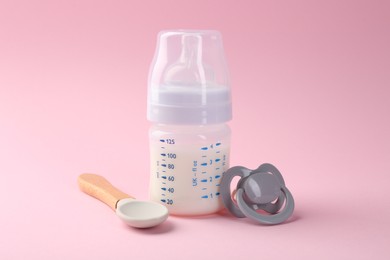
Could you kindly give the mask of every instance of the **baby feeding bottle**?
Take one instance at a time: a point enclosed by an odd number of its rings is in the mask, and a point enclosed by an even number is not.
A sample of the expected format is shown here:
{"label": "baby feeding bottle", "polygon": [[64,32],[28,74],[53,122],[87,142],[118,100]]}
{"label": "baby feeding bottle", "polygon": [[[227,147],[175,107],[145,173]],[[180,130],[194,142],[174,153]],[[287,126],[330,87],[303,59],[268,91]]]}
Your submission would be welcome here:
{"label": "baby feeding bottle", "polygon": [[163,31],[159,33],[156,51],[150,70],[148,88],[147,119],[153,123],[150,129],[150,199],[163,204],[168,208],[170,214],[188,216],[210,214],[219,211],[223,206],[220,196],[220,183],[223,172],[229,168],[230,129],[226,122],[230,120],[232,116],[231,94],[221,35],[218,31],[205,30],[199,31],[178,30],[174,31]]}

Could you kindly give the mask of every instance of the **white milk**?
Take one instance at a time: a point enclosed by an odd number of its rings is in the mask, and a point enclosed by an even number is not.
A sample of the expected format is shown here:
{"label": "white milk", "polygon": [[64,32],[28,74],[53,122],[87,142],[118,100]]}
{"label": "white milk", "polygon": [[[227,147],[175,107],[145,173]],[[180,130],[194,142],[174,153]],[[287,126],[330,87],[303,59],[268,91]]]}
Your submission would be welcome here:
{"label": "white milk", "polygon": [[[188,133],[161,135],[161,131],[155,130],[151,132],[151,145],[150,149],[151,155],[150,198],[152,200],[163,204],[168,207],[170,214],[181,215],[201,215],[214,213],[219,211],[223,206],[220,199],[219,186],[223,172],[227,170],[229,166],[230,134],[229,128],[224,124],[213,129],[202,127],[203,133],[195,137]],[[204,138],[209,139],[219,140],[221,141],[205,142]],[[194,139],[198,139],[198,143],[193,143]],[[215,139],[218,134],[221,139]],[[155,137],[160,136],[160,138],[152,138]]]}

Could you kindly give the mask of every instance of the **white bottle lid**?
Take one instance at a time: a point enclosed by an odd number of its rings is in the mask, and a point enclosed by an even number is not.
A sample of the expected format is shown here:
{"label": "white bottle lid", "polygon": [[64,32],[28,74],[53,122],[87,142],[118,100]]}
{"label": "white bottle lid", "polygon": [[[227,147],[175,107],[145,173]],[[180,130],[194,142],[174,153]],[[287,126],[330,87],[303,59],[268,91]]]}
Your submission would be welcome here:
{"label": "white bottle lid", "polygon": [[221,35],[218,31],[206,30],[200,31],[176,30],[174,31],[163,31],[158,34],[158,40],[155,55],[150,70],[148,86],[148,94],[147,117],[149,121],[166,124],[186,124],[193,125],[225,123],[232,118],[231,94],[227,68],[224,53]]}

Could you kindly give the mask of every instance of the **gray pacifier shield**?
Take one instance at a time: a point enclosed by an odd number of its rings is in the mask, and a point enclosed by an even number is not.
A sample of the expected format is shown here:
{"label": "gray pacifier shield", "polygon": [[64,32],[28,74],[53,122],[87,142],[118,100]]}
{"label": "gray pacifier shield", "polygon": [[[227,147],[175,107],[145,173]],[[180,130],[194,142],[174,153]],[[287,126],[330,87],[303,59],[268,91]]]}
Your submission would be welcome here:
{"label": "gray pacifier shield", "polygon": [[[294,208],[294,200],[290,192],[286,187],[282,176],[275,166],[268,164],[262,164],[259,168],[253,171],[244,167],[240,166],[233,167],[224,173],[221,182],[221,194],[224,205],[231,213],[237,217],[248,217],[257,221],[263,224],[278,224],[284,221],[292,215]],[[237,176],[242,178],[238,183],[236,195],[237,204],[232,201],[230,187],[232,179]],[[266,215],[258,213],[256,209],[262,209],[273,215]],[[283,205],[286,199],[286,203],[283,209],[279,211]]]}
{"label": "gray pacifier shield", "polygon": [[[254,173],[261,172],[266,172],[275,168],[277,172],[277,170],[275,167],[269,164],[263,164],[255,170],[251,170],[245,167],[240,166],[236,166],[229,169],[224,173],[222,178],[220,187],[222,199],[224,205],[231,213],[237,217],[242,218],[246,217],[236,203],[234,203],[231,197],[232,191],[230,188],[232,181],[234,177],[241,177],[241,178],[237,185],[236,192],[243,183],[245,179],[250,175]],[[255,210],[261,209],[271,214],[277,213],[281,208],[284,204],[285,198],[284,194],[280,194],[276,202],[264,204],[254,203],[250,206]],[[275,174],[275,176],[279,181],[279,182],[284,184],[284,181],[280,173],[279,174]]]}
{"label": "gray pacifier shield", "polygon": [[241,179],[250,175],[251,171],[251,170],[241,166],[236,166],[229,169],[223,174],[220,185],[220,191],[222,199],[222,201],[224,205],[233,215],[237,217],[242,218],[246,217],[241,211],[239,207],[233,201],[231,197],[232,192],[230,188],[231,182],[235,176],[240,177],[241,177]]}

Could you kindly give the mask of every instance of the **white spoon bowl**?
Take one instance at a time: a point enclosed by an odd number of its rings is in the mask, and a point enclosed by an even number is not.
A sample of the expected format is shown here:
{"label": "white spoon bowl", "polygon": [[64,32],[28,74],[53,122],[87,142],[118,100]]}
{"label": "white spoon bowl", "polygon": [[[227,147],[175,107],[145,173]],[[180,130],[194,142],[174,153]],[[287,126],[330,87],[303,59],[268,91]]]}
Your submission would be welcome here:
{"label": "white spoon bowl", "polygon": [[138,228],[149,228],[158,225],[166,220],[168,216],[168,209],[164,206],[158,203],[149,201],[140,201],[130,198],[120,200],[117,204],[116,213],[119,218],[130,226]]}

